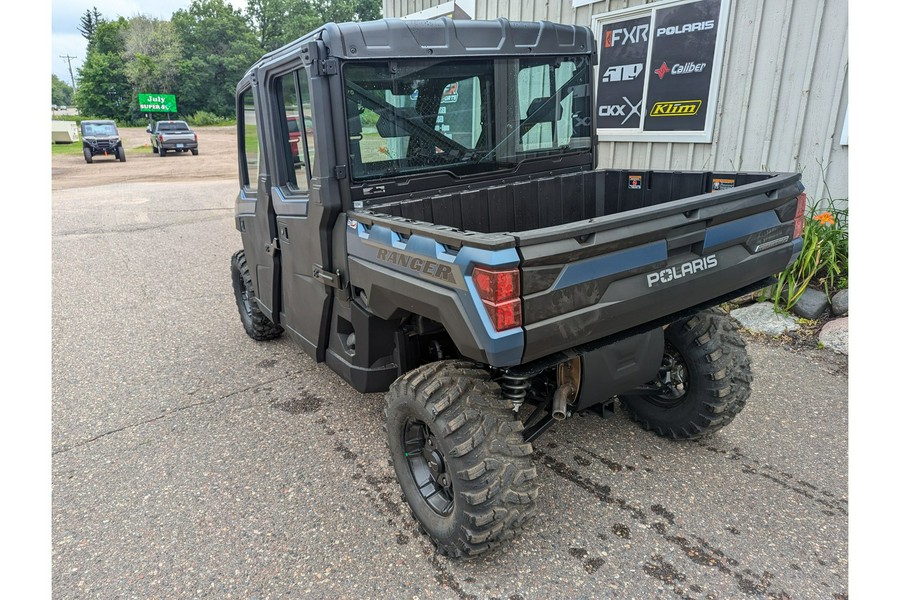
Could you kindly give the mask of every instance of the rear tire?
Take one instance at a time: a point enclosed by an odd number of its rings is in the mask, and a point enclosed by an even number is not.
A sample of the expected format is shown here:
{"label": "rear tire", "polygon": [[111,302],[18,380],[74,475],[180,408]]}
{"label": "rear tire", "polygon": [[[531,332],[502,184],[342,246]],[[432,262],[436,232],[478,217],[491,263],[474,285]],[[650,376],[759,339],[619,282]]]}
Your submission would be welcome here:
{"label": "rear tire", "polygon": [[243,250],[239,250],[232,256],[231,266],[233,287],[241,321],[247,334],[254,340],[263,341],[278,338],[284,332],[280,325],[275,324],[264,314],[260,311],[256,304],[256,294]]}
{"label": "rear tire", "polygon": [[621,395],[621,400],[633,419],[646,429],[671,439],[694,439],[707,436],[729,424],[745,406],[750,395],[752,378],[750,363],[743,340],[729,317],[719,309],[710,309],[670,324],[665,331],[666,346],[663,365],[656,381],[651,383],[659,388],[659,393],[638,395]]}
{"label": "rear tire", "polygon": [[199,151],[198,149],[191,149],[191,152],[194,156],[198,155]]}
{"label": "rear tire", "polygon": [[90,149],[85,147],[84,149],[83,147],[83,153],[85,161],[88,165],[92,163],[92,153]]}
{"label": "rear tire", "polygon": [[502,398],[498,384],[491,381],[487,372],[467,362],[450,360],[427,364],[409,372],[393,383],[387,394],[385,411],[387,440],[398,481],[411,511],[440,553],[455,558],[476,556],[514,537],[531,515],[538,490],[534,482],[537,472],[531,461],[532,445],[523,441],[523,426],[513,413],[511,401]]}
{"label": "rear tire", "polygon": [[167,151],[164,149],[160,147],[158,150],[158,153],[160,157],[165,157]]}

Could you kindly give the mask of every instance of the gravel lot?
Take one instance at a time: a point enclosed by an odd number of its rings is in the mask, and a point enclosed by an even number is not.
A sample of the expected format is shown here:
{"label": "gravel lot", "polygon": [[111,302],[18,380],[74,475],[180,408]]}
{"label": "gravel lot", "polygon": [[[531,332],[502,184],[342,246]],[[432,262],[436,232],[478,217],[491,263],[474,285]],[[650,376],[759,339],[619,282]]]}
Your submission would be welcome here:
{"label": "gravel lot", "polygon": [[130,154],[127,163],[86,163],[74,156],[53,157],[53,205],[52,597],[57,598],[652,598],[846,598],[848,594],[847,360],[824,350],[798,350],[759,340],[748,343],[755,373],[754,392],[746,410],[729,427],[703,442],[671,443],[644,432],[619,412],[609,419],[581,415],[559,425],[535,443],[541,493],[536,517],[515,542],[489,557],[460,563],[436,556],[402,502],[383,441],[381,395],[360,395],[323,365],[317,365],[287,339],[258,344],[243,334],[230,285],[229,257],[241,244],[233,225],[234,180],[233,127],[200,132],[200,156]]}

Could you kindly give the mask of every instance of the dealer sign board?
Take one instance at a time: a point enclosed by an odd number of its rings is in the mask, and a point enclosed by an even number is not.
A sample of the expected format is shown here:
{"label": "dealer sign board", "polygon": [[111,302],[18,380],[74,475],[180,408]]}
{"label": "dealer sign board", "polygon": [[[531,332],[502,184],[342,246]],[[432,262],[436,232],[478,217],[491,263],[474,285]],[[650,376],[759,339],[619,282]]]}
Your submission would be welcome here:
{"label": "dealer sign board", "polygon": [[678,0],[670,2],[661,2],[596,16],[594,25],[599,47],[597,110],[597,128],[602,140],[711,142],[713,120],[723,53],[725,21],[730,0]]}
{"label": "dealer sign board", "polygon": [[169,94],[139,94],[139,108],[141,112],[156,112],[177,113],[177,108],[176,99],[175,95]]}

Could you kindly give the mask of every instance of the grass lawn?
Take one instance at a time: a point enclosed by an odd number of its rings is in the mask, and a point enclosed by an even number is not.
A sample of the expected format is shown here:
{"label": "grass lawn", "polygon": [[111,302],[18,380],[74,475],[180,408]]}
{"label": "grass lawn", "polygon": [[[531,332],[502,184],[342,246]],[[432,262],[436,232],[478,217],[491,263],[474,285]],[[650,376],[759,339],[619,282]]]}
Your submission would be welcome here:
{"label": "grass lawn", "polygon": [[[83,154],[81,141],[75,143],[63,144],[51,143],[51,155],[65,155],[82,156]],[[148,144],[129,148],[130,147],[126,147],[126,157],[130,154],[148,154],[152,153],[152,147]]]}

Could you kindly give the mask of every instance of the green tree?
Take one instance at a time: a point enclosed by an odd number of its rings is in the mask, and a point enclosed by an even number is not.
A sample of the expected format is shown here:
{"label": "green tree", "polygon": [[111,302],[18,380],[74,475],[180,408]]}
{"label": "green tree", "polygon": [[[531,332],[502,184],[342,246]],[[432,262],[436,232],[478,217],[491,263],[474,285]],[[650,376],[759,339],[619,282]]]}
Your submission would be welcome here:
{"label": "green tree", "polygon": [[329,22],[367,21],[381,18],[381,0],[249,0],[247,9],[251,22],[257,33],[259,42],[266,52],[284,45]]}
{"label": "green tree", "polygon": [[90,42],[96,29],[104,20],[101,14],[94,5],[93,10],[86,10],[84,16],[83,14],[80,20],[80,24],[77,28],[84,38]]}
{"label": "green tree", "polygon": [[75,94],[75,104],[81,114],[90,116],[123,120],[129,120],[134,117],[132,106],[133,94],[132,87],[126,75],[126,65],[123,48],[123,33],[129,24],[121,16],[118,20],[109,22],[100,22],[89,41],[85,60],[78,74],[78,88]]}
{"label": "green tree", "polygon": [[52,104],[61,105],[68,105],[72,104],[74,91],[73,88],[54,74],[52,74],[51,88]]}
{"label": "green tree", "polygon": [[181,41],[171,22],[140,15],[130,19],[127,28],[123,31],[125,68],[125,73],[137,93],[175,93],[182,53]]}
{"label": "green tree", "polygon": [[180,112],[191,114],[199,110],[205,110],[223,116],[233,116],[235,108],[235,90],[237,83],[262,52],[253,29],[245,16],[223,0],[193,0],[189,8],[176,11],[171,20],[181,42],[183,55],[179,70],[178,101]]}
{"label": "green tree", "polygon": [[292,0],[248,0],[247,11],[251,25],[256,31],[258,40],[263,51],[267,52],[275,49],[286,43],[285,38],[286,33],[285,26],[290,18],[289,6]]}

